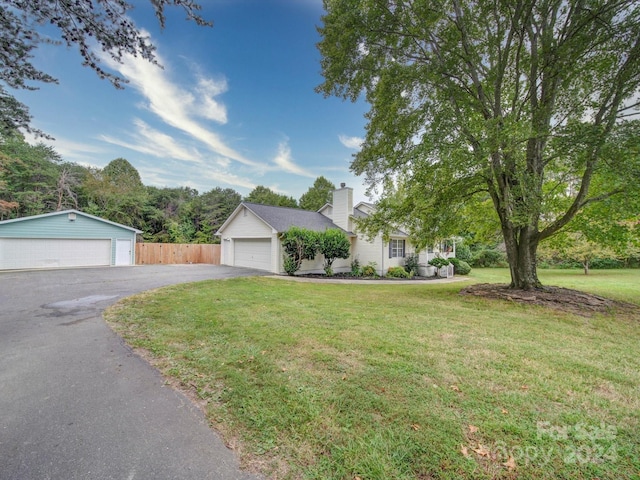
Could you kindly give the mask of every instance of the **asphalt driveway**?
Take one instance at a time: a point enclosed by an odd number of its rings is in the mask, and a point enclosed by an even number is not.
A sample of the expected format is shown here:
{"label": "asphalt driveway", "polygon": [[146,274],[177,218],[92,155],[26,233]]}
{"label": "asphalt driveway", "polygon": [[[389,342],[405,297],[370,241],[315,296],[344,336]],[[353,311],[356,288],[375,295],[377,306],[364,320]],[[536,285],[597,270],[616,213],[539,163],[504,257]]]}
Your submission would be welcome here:
{"label": "asphalt driveway", "polygon": [[14,480],[71,479],[199,479],[253,479],[257,477],[239,470],[237,458],[209,427],[203,415],[186,397],[165,385],[159,373],[131,351],[106,325],[102,318],[102,311],[122,297],[165,285],[202,280],[262,274],[252,270],[210,265],[185,265],[181,266],[148,266],[17,272],[0,272],[0,478]]}

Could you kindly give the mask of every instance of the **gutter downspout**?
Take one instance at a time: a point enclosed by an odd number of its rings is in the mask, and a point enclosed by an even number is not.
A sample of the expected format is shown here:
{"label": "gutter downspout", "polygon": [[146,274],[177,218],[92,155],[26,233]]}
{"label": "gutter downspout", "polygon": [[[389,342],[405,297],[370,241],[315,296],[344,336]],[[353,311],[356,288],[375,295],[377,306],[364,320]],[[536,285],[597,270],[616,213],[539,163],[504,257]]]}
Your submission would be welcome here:
{"label": "gutter downspout", "polygon": [[381,237],[382,241],[381,244],[382,242],[381,267],[380,276],[384,276],[384,268],[385,250],[385,246],[383,237]]}

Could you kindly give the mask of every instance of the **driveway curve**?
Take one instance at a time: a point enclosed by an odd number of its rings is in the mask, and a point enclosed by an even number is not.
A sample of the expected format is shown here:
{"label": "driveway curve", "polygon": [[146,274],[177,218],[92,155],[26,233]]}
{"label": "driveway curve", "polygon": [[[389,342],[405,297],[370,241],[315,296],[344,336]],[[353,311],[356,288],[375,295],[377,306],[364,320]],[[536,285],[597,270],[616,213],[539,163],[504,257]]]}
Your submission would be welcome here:
{"label": "driveway curve", "polygon": [[167,386],[158,372],[130,350],[102,319],[102,310],[125,296],[170,284],[264,274],[254,270],[205,265],[147,266],[11,272],[0,272],[0,478],[14,480],[65,479],[124,479],[186,479],[247,480],[260,478],[239,469],[238,460],[209,426],[203,414],[183,395]]}

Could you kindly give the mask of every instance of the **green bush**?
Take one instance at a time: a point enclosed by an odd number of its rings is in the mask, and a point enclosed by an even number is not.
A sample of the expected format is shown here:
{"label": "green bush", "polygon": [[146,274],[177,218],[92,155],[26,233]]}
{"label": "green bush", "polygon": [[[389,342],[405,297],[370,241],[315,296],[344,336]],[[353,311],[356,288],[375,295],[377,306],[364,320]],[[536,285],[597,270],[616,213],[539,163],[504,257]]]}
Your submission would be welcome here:
{"label": "green bush", "polygon": [[318,252],[324,256],[324,270],[327,276],[333,276],[332,263],[336,258],[345,259],[349,257],[350,253],[350,242],[346,235],[341,230],[335,229],[328,229],[318,235]]}
{"label": "green bush", "polygon": [[465,261],[457,258],[453,258],[449,259],[450,263],[454,265],[454,273],[458,275],[465,275],[469,274],[471,270],[471,266]]}
{"label": "green bush", "polygon": [[450,262],[448,259],[440,257],[436,257],[431,260],[428,263],[433,266],[439,269],[450,264]]}
{"label": "green bush", "polygon": [[362,274],[361,266],[360,265],[359,259],[357,257],[352,260],[350,265],[351,267],[351,275],[355,277],[360,277]]}
{"label": "green bush", "polygon": [[319,247],[319,237],[318,233],[307,229],[296,227],[292,227],[281,235],[281,240],[285,258],[283,267],[288,275],[294,275],[301,265],[303,260],[313,260]]}
{"label": "green bush", "polygon": [[505,253],[499,251],[495,249],[482,249],[474,254],[471,264],[471,266],[476,267],[504,267],[508,266]]}
{"label": "green bush", "polygon": [[405,271],[413,276],[418,274],[419,260],[419,255],[415,253],[414,254],[410,254],[405,257],[405,263],[404,267]]}
{"label": "green bush", "polygon": [[411,278],[412,274],[411,273],[406,271],[404,267],[400,266],[395,266],[389,268],[386,276],[392,278]]}
{"label": "green bush", "polygon": [[471,251],[470,247],[463,242],[461,242],[456,244],[456,249],[455,254],[457,259],[467,262],[471,262],[473,255]]}
{"label": "green bush", "polygon": [[615,269],[624,268],[624,263],[619,260],[611,258],[594,258],[590,263],[590,269]]}
{"label": "green bush", "polygon": [[295,275],[295,273],[298,269],[299,268],[295,260],[295,259],[288,255],[283,255],[283,267],[286,273],[291,276]]}
{"label": "green bush", "polygon": [[362,268],[362,276],[369,277],[377,277],[376,267],[376,263],[374,262],[370,262],[370,263],[363,267]]}

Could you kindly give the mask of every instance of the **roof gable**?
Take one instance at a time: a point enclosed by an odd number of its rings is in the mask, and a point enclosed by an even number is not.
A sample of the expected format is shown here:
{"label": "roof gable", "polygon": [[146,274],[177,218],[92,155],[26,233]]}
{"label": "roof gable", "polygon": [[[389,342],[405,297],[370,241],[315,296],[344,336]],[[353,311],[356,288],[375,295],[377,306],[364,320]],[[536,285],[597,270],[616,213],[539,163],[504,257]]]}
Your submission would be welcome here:
{"label": "roof gable", "polygon": [[284,232],[293,226],[315,231],[323,231],[330,228],[334,228],[344,231],[334,224],[330,218],[318,212],[311,211],[293,208],[258,204],[247,202],[242,202],[219,229],[217,234],[221,234],[224,230],[233,220],[244,207],[259,219],[278,233]]}

